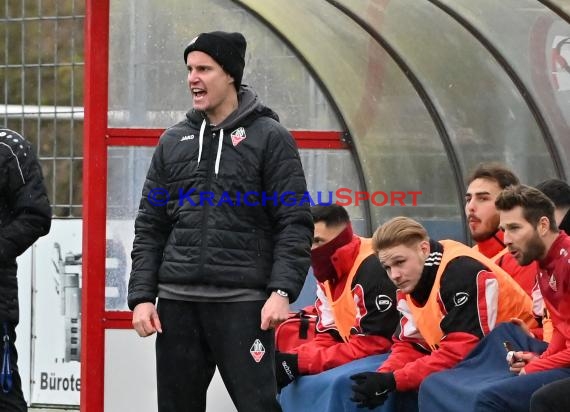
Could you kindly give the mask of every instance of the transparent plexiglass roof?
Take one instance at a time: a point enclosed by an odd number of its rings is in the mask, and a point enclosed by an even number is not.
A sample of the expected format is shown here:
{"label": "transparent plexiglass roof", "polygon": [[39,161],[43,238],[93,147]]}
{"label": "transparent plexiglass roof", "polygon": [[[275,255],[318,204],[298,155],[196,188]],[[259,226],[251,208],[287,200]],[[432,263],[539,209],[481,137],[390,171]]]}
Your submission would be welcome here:
{"label": "transparent plexiglass roof", "polygon": [[478,1],[460,0],[420,1],[416,0],[314,1],[238,0],[277,31],[311,67],[334,102],[353,139],[369,190],[422,190],[422,207],[414,208],[400,207],[373,209],[373,220],[380,222],[396,214],[404,214],[430,221],[460,221],[462,213],[463,179],[479,162],[489,160],[502,161],[512,168],[526,184],[535,184],[548,177],[568,176],[568,159],[570,155],[570,72],[564,62],[570,62],[570,25],[557,12],[535,0]]}
{"label": "transparent plexiglass roof", "polygon": [[363,175],[364,190],[389,193],[420,193],[412,205],[412,198],[386,206],[370,207],[373,228],[390,217],[403,214],[423,221],[432,234],[466,239],[462,202],[465,189],[464,177],[481,161],[492,160],[504,162],[516,172],[524,183],[535,184],[548,177],[570,178],[570,22],[568,0],[290,0],[190,1],[112,0],[111,5],[109,124],[114,127],[166,127],[181,118],[190,105],[181,50],[199,32],[215,30],[242,31],[248,40],[244,81],[254,86],[265,101],[280,114],[284,124],[291,129],[342,130],[349,136],[358,169]]}

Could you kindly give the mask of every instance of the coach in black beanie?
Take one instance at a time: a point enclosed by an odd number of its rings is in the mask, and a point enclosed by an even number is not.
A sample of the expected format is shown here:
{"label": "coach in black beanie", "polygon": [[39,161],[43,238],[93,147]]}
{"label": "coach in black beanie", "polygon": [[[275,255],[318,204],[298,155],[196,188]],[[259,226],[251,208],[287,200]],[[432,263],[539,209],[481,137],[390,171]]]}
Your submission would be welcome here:
{"label": "coach in black beanie", "polygon": [[184,51],[184,62],[187,63],[187,57],[190,52],[195,51],[200,51],[205,53],[212,57],[227,73],[233,77],[235,89],[239,91],[243,74],[245,63],[246,40],[241,33],[231,33],[219,31],[205,33],[201,33],[188,44]]}

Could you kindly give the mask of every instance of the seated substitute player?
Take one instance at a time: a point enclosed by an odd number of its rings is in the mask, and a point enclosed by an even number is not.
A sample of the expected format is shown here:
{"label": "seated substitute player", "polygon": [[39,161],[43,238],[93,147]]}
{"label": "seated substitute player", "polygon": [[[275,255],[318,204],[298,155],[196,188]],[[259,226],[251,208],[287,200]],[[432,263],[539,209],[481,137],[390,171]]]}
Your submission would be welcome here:
{"label": "seated substitute player", "polygon": [[372,248],[371,239],[354,235],[347,211],[339,204],[313,206],[311,210],[315,226],[313,243],[311,253],[311,262],[317,282],[317,294],[315,306],[318,317],[316,338],[286,353],[276,352],[276,376],[279,389],[294,381],[299,375],[314,375],[367,356],[388,352],[392,344],[391,339],[398,322],[398,314],[395,303],[396,288],[386,274]]}
{"label": "seated substitute player", "polygon": [[[420,390],[420,403],[428,410],[449,411],[500,411],[525,412],[529,410],[531,395],[544,385],[570,376],[570,237],[558,230],[554,216],[554,205],[548,197],[537,189],[522,185],[506,189],[497,196],[496,205],[500,213],[500,225],[504,232],[504,240],[510,252],[523,267],[537,261],[539,266],[538,283],[553,326],[553,336],[548,344],[532,337],[526,329],[507,323],[498,327],[471,353],[467,359],[452,370],[438,374],[426,379]],[[506,362],[503,344],[509,349]],[[561,396],[567,397],[567,392]]]}
{"label": "seated substitute player", "polygon": [[354,375],[353,399],[359,406],[373,408],[384,403],[392,392],[402,392],[417,391],[422,381],[432,373],[451,368],[467,356],[471,349],[500,322],[509,320],[514,317],[522,319],[528,327],[536,327],[536,322],[532,313],[532,300],[517,282],[492,261],[470,247],[451,240],[435,241],[430,239],[424,227],[412,219],[404,217],[396,217],[382,225],[373,236],[373,246],[388,274],[398,289],[397,296],[400,323],[395,335],[391,353],[376,372],[366,372]]}

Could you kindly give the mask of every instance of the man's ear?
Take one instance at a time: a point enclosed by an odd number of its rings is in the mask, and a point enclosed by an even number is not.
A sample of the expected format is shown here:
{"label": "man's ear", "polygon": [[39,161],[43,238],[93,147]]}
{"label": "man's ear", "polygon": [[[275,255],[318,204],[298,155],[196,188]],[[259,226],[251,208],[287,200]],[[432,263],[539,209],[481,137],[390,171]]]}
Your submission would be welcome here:
{"label": "man's ear", "polygon": [[537,226],[537,230],[540,236],[545,236],[548,232],[550,229],[550,220],[547,216],[542,216],[539,220]]}
{"label": "man's ear", "polygon": [[430,245],[428,240],[422,240],[421,242],[420,240],[419,247],[420,251],[424,259],[427,259],[430,253]]}

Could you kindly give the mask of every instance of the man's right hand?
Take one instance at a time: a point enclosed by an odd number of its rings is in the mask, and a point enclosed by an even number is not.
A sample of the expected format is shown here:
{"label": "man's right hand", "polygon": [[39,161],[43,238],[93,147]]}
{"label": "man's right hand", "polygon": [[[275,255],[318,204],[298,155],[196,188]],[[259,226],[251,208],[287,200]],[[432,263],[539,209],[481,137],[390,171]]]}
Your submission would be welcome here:
{"label": "man's right hand", "polygon": [[144,337],[150,336],[156,332],[162,333],[161,325],[155,305],[149,302],[140,303],[134,308],[132,324],[139,336]]}
{"label": "man's right hand", "polygon": [[523,371],[525,366],[533,360],[538,357],[537,354],[530,352],[516,351],[512,351],[507,354],[507,362],[509,363],[509,367],[510,371],[517,374],[521,374],[521,371]]}
{"label": "man's right hand", "polygon": [[352,387],[353,395],[350,399],[356,403],[358,408],[364,408],[373,409],[383,404],[387,400],[389,393],[396,390],[396,381],[392,372],[361,372],[349,377],[356,383]]}

